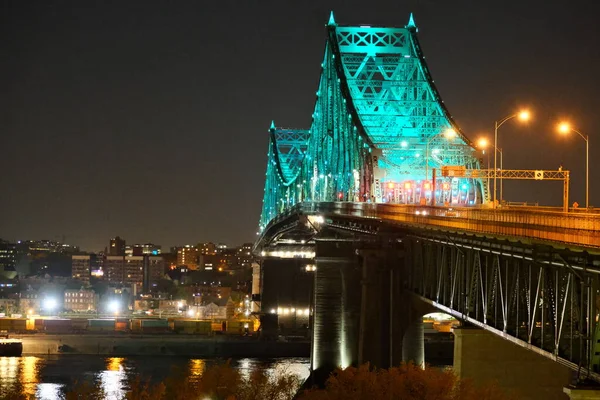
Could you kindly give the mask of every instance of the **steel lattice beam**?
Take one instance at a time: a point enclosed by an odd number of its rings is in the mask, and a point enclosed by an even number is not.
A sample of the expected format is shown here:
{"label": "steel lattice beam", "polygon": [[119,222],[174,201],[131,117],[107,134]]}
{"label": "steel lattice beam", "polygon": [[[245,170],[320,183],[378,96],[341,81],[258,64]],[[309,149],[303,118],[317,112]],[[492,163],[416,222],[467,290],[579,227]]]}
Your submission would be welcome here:
{"label": "steel lattice beam", "polygon": [[581,378],[588,377],[600,382],[600,368],[598,357],[594,357],[594,336],[597,331],[597,294],[600,287],[600,267],[592,264],[585,254],[573,255],[569,258],[552,249],[538,249],[533,252],[517,248],[501,250],[487,242],[462,241],[447,237],[416,235],[405,238],[407,278],[407,288],[431,304],[443,311],[495,333],[510,341],[576,370],[581,370]]}

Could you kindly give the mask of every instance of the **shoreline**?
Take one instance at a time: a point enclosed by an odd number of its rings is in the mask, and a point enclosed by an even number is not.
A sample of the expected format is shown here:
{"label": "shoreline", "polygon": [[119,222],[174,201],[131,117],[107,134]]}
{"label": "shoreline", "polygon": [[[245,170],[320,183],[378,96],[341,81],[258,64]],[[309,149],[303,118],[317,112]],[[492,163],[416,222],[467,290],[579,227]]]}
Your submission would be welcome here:
{"label": "shoreline", "polygon": [[310,341],[300,342],[260,341],[256,338],[235,338],[223,336],[205,336],[162,334],[82,334],[60,335],[34,334],[32,335],[10,335],[16,339],[21,339],[23,343],[23,355],[61,355],[70,354],[116,356],[186,356],[209,357],[262,357],[266,358],[289,357],[308,357],[310,353]]}
{"label": "shoreline", "polygon": [[[23,356],[34,355],[95,355],[115,357],[138,356],[172,356],[210,358],[251,358],[310,357],[310,341],[262,341],[255,337],[234,337],[222,335],[207,336],[175,334],[108,334],[35,334],[11,335],[12,338],[19,339],[23,342]],[[434,364],[453,365],[454,342],[445,340],[429,340],[424,343],[426,362]]]}

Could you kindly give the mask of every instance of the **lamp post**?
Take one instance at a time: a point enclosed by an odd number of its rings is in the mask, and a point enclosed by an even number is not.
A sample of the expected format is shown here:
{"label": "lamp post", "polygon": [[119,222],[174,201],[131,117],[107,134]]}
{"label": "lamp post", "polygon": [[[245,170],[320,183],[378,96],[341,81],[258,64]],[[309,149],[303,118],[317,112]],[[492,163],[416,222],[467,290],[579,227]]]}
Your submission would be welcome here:
{"label": "lamp post", "polygon": [[563,134],[567,134],[571,132],[577,133],[586,143],[586,190],[585,188],[586,194],[586,209],[590,208],[589,207],[589,135],[585,135],[581,133],[581,132],[577,130],[572,128],[568,122],[563,122],[558,125],[558,131]]}
{"label": "lamp post", "polygon": [[500,120],[495,122],[494,137],[494,186],[493,197],[494,209],[496,206],[497,195],[496,197],[497,190],[497,168],[498,138],[498,129],[506,122],[514,118],[518,117],[521,121],[525,122],[530,119],[530,112],[527,110],[523,110],[517,113],[507,116]]}
{"label": "lamp post", "polygon": [[[478,139],[477,144],[481,149],[485,151],[485,150],[490,144],[487,138],[483,137],[483,138]],[[500,170],[503,170],[503,153],[502,148],[496,148],[496,146],[492,145],[491,146],[500,153]],[[503,197],[503,193],[502,176],[500,179],[500,200],[502,201]],[[488,171],[490,168],[490,157],[488,152]],[[488,189],[490,185],[490,179],[488,174]]]}

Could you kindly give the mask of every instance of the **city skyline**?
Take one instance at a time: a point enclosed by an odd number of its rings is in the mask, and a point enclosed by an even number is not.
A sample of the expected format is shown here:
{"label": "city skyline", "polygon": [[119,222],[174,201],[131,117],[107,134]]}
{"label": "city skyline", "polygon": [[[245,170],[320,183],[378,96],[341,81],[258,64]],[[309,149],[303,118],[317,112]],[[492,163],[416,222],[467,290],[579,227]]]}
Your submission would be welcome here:
{"label": "city skyline", "polygon": [[[449,4],[411,1],[401,5],[375,0],[366,11],[357,1],[296,6],[267,1],[256,6],[231,1],[213,5],[173,5],[166,7],[155,1],[142,6],[115,4],[92,9],[42,3],[13,3],[1,17],[8,60],[0,69],[9,87],[2,99],[3,148],[12,149],[0,161],[4,175],[2,181],[10,190],[0,201],[0,238],[67,238],[67,242],[92,250],[104,249],[107,238],[119,235],[137,243],[156,242],[167,248],[174,244],[213,240],[237,245],[254,239],[260,212],[270,120],[280,126],[309,127],[329,10],[334,9],[338,23],[404,26],[413,12],[427,60],[446,106],[468,137],[474,141],[483,133],[492,139],[494,121],[526,105],[533,113],[530,125],[506,124],[500,138],[506,168],[557,169],[560,165],[572,171],[571,198],[583,205],[584,171],[584,144],[575,137],[561,138],[553,130],[554,122],[567,117],[578,129],[592,136],[590,152],[598,150],[593,134],[600,121],[594,110],[600,108],[593,89],[598,86],[600,60],[594,46],[598,31],[591,5],[567,8],[560,2],[507,2],[497,5],[456,2]],[[550,184],[531,184],[505,183],[505,198],[551,203],[560,197],[560,187]],[[591,205],[598,196],[597,188],[592,187]]]}

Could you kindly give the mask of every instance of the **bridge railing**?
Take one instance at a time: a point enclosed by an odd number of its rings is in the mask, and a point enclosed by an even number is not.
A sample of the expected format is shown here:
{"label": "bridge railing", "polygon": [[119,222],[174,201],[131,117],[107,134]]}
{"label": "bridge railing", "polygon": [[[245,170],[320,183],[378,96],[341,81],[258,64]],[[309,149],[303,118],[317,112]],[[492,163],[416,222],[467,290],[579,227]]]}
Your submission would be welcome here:
{"label": "bridge railing", "polygon": [[566,243],[590,247],[600,247],[600,215],[596,214],[568,213],[561,212],[505,209],[492,209],[457,207],[442,207],[363,203],[332,202],[307,204],[301,207],[304,212],[313,213],[329,213],[362,217],[369,217],[431,227],[432,226],[511,237],[518,237]]}

